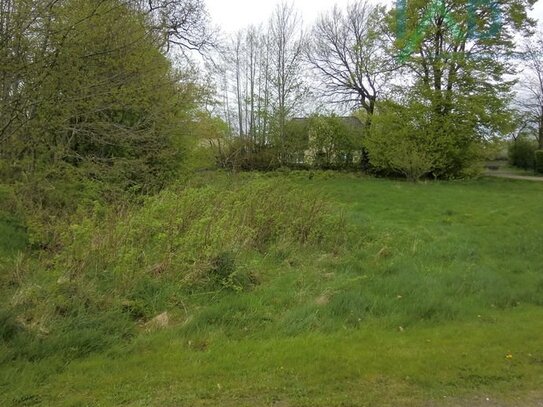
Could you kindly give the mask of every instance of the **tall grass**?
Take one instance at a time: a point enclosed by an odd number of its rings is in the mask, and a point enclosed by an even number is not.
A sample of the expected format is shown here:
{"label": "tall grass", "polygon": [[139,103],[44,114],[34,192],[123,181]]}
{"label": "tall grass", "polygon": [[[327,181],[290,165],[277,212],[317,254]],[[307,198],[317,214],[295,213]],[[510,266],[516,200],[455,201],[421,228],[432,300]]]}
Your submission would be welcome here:
{"label": "tall grass", "polygon": [[191,295],[198,292],[247,291],[259,283],[258,270],[253,270],[248,262],[264,258],[275,251],[290,250],[294,247],[311,247],[324,252],[335,250],[346,241],[344,218],[332,211],[330,203],[317,193],[310,193],[276,179],[255,179],[235,184],[172,188],[150,198],[141,207],[99,212],[72,225],[64,232],[60,244],[63,249],[52,258],[26,263],[26,277],[4,307],[7,331],[1,336],[12,343],[10,357],[38,358],[68,349],[75,357],[103,349],[119,339],[133,335],[137,326],[164,311],[187,313]]}

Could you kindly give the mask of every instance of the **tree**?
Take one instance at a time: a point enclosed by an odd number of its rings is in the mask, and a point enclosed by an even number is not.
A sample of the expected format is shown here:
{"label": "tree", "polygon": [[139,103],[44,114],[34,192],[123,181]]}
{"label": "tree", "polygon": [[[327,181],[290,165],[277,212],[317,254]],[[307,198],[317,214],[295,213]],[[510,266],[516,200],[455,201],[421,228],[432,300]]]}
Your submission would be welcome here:
{"label": "tree", "polygon": [[305,90],[302,67],[302,51],[304,42],[300,19],[292,6],[284,3],[277,6],[267,27],[257,27],[251,26],[236,33],[227,46],[221,49],[219,69],[215,69],[219,76],[222,90],[225,121],[229,123],[233,133],[244,139],[240,144],[243,150],[250,149],[253,155],[261,151],[268,156],[265,161],[270,161],[269,157],[272,153],[278,155],[272,160],[284,164],[288,161],[287,121],[302,103]]}
{"label": "tree", "polygon": [[54,1],[37,0],[25,2],[13,0],[0,0],[0,62],[0,118],[0,158],[5,157],[11,147],[20,147],[20,143],[26,141],[16,135],[24,134],[24,128],[35,119],[37,107],[43,100],[36,92],[47,77],[55,62],[55,54],[48,52],[52,15],[46,12],[56,5]]}
{"label": "tree", "polygon": [[175,71],[160,45],[160,35],[149,26],[147,15],[129,3],[121,0],[37,1],[8,3],[2,3],[2,47],[0,51],[14,62],[1,67],[2,111],[2,132],[0,144],[0,156],[14,172],[13,179],[25,178],[39,184],[40,177],[100,181],[105,185],[145,192],[157,189],[174,173],[183,152],[183,127],[187,128],[192,121],[201,92],[190,72]]}
{"label": "tree", "polygon": [[526,170],[530,170],[534,169],[535,159],[535,154],[537,149],[537,145],[534,140],[526,137],[521,136],[510,143],[508,152],[509,160],[510,164],[517,167],[522,168]]}
{"label": "tree", "polygon": [[385,49],[387,45],[383,33],[379,32],[382,24],[383,14],[383,8],[371,5],[364,0],[358,0],[354,3],[349,5],[344,13],[337,5],[329,12],[323,15],[313,27],[309,44],[306,55],[308,61],[320,77],[324,87],[325,95],[338,102],[353,104],[357,108],[362,108],[366,111],[367,124],[370,125],[376,102],[396,65],[394,60],[386,55]]}
{"label": "tree", "polygon": [[247,137],[255,147],[263,146],[268,143],[269,119],[271,115],[270,108],[270,81],[268,39],[261,27],[251,26],[236,33],[226,46],[222,47],[218,57],[219,63],[213,68],[219,79],[223,96],[224,118],[230,125],[232,132],[242,137]]}
{"label": "tree", "polygon": [[64,219],[79,208],[87,209],[96,202],[109,202],[125,197],[157,191],[178,174],[188,147],[186,141],[194,127],[203,93],[191,71],[175,69],[167,57],[160,34],[149,26],[148,15],[125,0],[34,0],[9,2],[4,0],[0,17],[0,56],[5,57],[0,64],[0,160],[2,181],[11,183],[34,243],[45,245],[58,241],[55,234],[62,231],[51,224],[56,219]]}
{"label": "tree", "polygon": [[[472,1],[467,6],[465,1],[455,0],[441,0],[425,1],[413,0],[404,2],[406,6],[393,12],[390,27],[391,32],[397,31],[402,34],[397,40],[398,57],[412,74],[415,80],[413,90],[426,105],[432,121],[432,128],[436,129],[435,137],[450,139],[454,146],[442,168],[442,176],[460,175],[468,163],[461,157],[474,149],[474,145],[494,135],[503,133],[508,122],[508,102],[511,98],[511,88],[513,81],[507,80],[507,74],[513,74],[510,62],[515,46],[514,38],[517,33],[528,34],[533,22],[526,15],[534,0],[517,0],[509,2],[490,2]],[[459,135],[458,130],[450,126],[453,118],[461,120],[465,134]],[[502,15],[498,20],[497,11]]]}
{"label": "tree", "polygon": [[286,135],[285,128],[287,119],[300,103],[304,92],[302,68],[302,55],[304,40],[300,18],[292,5],[281,3],[276,8],[270,21],[269,30],[270,64],[271,81],[273,96],[272,109],[275,120],[276,132],[280,149],[280,163],[284,162],[286,158]]}
{"label": "tree", "polygon": [[[502,79],[508,73],[513,73],[510,62],[515,45],[513,36],[517,33],[527,33],[534,22],[527,17],[527,9],[536,1],[532,0],[520,0],[500,3],[500,17],[491,6],[494,2],[474,2],[481,5],[479,9],[471,11],[464,1],[450,0],[417,1],[413,0],[406,3],[406,30],[396,43],[400,51],[400,56],[422,85],[435,94],[434,106],[435,110],[446,114],[453,106],[452,99],[455,92],[490,92],[492,88],[498,92],[511,84]],[[399,23],[397,9],[392,24],[392,29],[396,30]]]}
{"label": "tree", "polygon": [[158,35],[160,45],[168,50],[173,46],[177,47],[181,52],[196,51],[203,53],[208,51],[216,45],[216,34],[210,27],[209,16],[203,0],[123,0],[132,8],[139,10],[147,15],[148,28]]}
{"label": "tree", "polygon": [[524,46],[523,59],[525,69],[523,79],[521,83],[522,92],[520,104],[529,124],[535,128],[536,137],[539,145],[539,149],[543,149],[543,31],[540,30],[534,38],[527,40]]}
{"label": "tree", "polygon": [[[34,120],[38,107],[43,101],[36,91],[40,89],[43,81],[56,71],[56,59],[59,53],[51,52],[52,25],[56,23],[57,11],[70,4],[70,0],[0,0],[0,88],[0,153],[7,140]],[[208,15],[203,2],[199,0],[120,0],[113,4],[105,0],[97,0],[90,8],[86,7],[89,14],[81,17],[81,21],[72,21],[72,26],[64,25],[62,33],[57,33],[61,41],[63,35],[67,37],[83,23],[98,13],[105,13],[105,7],[109,4],[114,11],[124,6],[130,16],[135,12],[140,13],[145,22],[145,32],[141,34],[148,39],[153,38],[152,46],[167,50],[173,45],[183,52],[191,50],[205,51],[214,43],[214,32],[209,29]]]}
{"label": "tree", "polygon": [[352,168],[354,159],[354,154],[361,149],[361,134],[364,130],[362,123],[355,117],[340,117],[333,114],[328,116],[320,115],[314,115],[309,119],[307,132],[309,140],[308,146],[314,166],[321,168]]}

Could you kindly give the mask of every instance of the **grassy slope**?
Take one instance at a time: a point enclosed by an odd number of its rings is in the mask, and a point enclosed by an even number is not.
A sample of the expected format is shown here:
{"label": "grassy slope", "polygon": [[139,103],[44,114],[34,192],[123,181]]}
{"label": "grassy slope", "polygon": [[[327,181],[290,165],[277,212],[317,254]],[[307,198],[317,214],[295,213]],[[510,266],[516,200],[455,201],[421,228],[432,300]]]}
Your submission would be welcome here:
{"label": "grassy slope", "polygon": [[419,405],[435,400],[489,397],[523,405],[528,405],[527,395],[543,386],[543,348],[540,341],[543,330],[543,232],[543,185],[514,181],[496,180],[450,183],[413,184],[342,176],[323,179],[293,178],[289,181],[325,191],[338,203],[362,240],[348,252],[332,256],[305,250],[271,254],[267,260],[253,264],[261,276],[261,284],[249,293],[211,293],[191,300],[185,322],[166,331],[139,336],[132,344],[65,365],[53,358],[36,363],[17,363],[0,370],[0,390],[7,405],[150,405],[173,406],[213,405],[252,406]]}

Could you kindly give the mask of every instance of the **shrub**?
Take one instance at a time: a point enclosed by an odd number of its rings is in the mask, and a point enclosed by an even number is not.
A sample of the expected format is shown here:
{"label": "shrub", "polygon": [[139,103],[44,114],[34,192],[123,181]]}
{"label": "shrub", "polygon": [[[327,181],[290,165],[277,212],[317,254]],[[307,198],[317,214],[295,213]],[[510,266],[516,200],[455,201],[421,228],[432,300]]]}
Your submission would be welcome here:
{"label": "shrub", "polygon": [[509,150],[509,160],[511,165],[528,170],[533,169],[534,167],[535,152],[537,148],[535,143],[525,138],[520,138],[511,143]]}
{"label": "shrub", "polygon": [[371,164],[380,172],[396,174],[400,173],[411,179],[427,175],[446,179],[470,177],[483,158],[485,140],[489,129],[497,133],[504,131],[502,123],[493,121],[481,107],[481,103],[475,99],[452,96],[452,100],[444,101],[440,92],[430,91],[423,86],[401,96],[400,103],[393,101],[384,101],[379,104],[372,120],[372,132],[365,142]]}
{"label": "shrub", "polygon": [[535,153],[535,168],[537,172],[543,174],[543,150],[537,150]]}
{"label": "shrub", "polygon": [[424,126],[418,126],[415,108],[406,108],[393,105],[387,106],[381,115],[375,117],[371,134],[365,139],[365,146],[368,152],[371,165],[379,171],[395,174],[401,174],[410,180],[416,181],[440,166],[440,156],[435,141]]}
{"label": "shrub", "polygon": [[307,157],[314,168],[323,169],[350,169],[355,168],[359,160],[355,159],[359,154],[362,148],[361,141],[363,134],[362,125],[358,118],[353,117],[348,119],[341,118],[335,115],[329,116],[315,115],[307,120],[308,126],[307,132],[309,153]]}
{"label": "shrub", "polygon": [[264,171],[275,170],[280,166],[279,153],[278,147],[270,146],[262,146],[257,144],[251,140],[239,137],[237,138],[225,138],[222,145],[216,150],[216,160],[219,168],[230,169],[238,171],[259,170]]}
{"label": "shrub", "polygon": [[430,150],[426,144],[418,141],[418,135],[410,135],[402,136],[396,134],[398,137],[391,136],[384,138],[373,137],[367,140],[367,146],[370,156],[370,161],[373,166],[379,169],[401,174],[411,181],[416,181],[428,174],[433,170],[438,157],[435,153]]}

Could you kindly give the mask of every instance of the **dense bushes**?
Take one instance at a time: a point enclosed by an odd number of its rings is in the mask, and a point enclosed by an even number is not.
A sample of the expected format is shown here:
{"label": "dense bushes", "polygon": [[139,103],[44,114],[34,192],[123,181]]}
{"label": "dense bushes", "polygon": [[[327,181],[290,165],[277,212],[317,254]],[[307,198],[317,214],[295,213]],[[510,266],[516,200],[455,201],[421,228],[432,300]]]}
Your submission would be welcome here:
{"label": "dense bushes", "polygon": [[360,168],[360,154],[364,129],[363,125],[357,117],[341,117],[334,115],[327,116],[318,114],[305,118],[299,118],[293,119],[286,123],[284,139],[280,139],[272,130],[267,140],[256,140],[248,136],[238,137],[226,137],[220,142],[214,142],[213,146],[219,167],[237,170],[254,170],[267,171],[281,168],[300,169],[335,169],[339,170]]}
{"label": "dense bushes", "polygon": [[308,162],[313,168],[322,169],[351,169],[360,167],[360,152],[362,149],[362,141],[364,134],[363,125],[357,117],[346,117],[315,115],[308,120]]}
{"label": "dense bushes", "polygon": [[237,171],[248,171],[252,170],[263,171],[270,171],[278,169],[281,165],[279,156],[280,152],[279,148],[273,145],[260,145],[249,139],[243,138],[226,138],[223,142],[220,149],[217,149],[215,155],[217,159],[217,164],[219,168],[226,169],[231,169]]}
{"label": "dense bushes", "polygon": [[[15,187],[18,208],[27,216],[28,224],[35,231],[34,240],[41,245],[51,245],[50,226],[57,219],[74,212],[80,207],[89,207],[96,201],[106,203],[133,196],[155,193],[177,177],[186,154],[187,140],[192,134],[198,119],[195,115],[203,92],[192,71],[175,69],[161,45],[163,40],[150,26],[149,15],[140,11],[134,2],[118,1],[70,0],[47,4],[37,1],[29,1],[26,7],[11,7],[5,21],[21,24],[20,31],[4,45],[18,55],[16,59],[30,62],[21,66],[8,61],[1,68],[0,88],[7,90],[0,97],[0,181]],[[15,100],[7,105],[2,98],[11,92]],[[10,111],[11,106],[17,106],[15,113]]]}
{"label": "dense bushes", "polygon": [[391,105],[384,108],[381,114],[376,116],[373,120],[373,126],[371,134],[364,141],[373,168],[388,174],[402,174],[407,178],[415,181],[434,170],[438,162],[439,156],[432,142],[431,134],[425,130],[424,126],[417,122],[417,117],[411,109],[405,109],[399,106]]}
{"label": "dense bushes", "polygon": [[[38,22],[49,19],[52,26],[36,27],[37,33],[24,33],[29,44],[29,53],[42,46],[50,52],[40,56],[47,72],[20,72],[30,76],[17,79],[30,87],[22,86],[22,97],[33,98],[32,116],[2,139],[0,146],[0,157],[8,163],[12,177],[47,172],[50,178],[53,169],[58,170],[55,175],[76,171],[79,176],[134,190],[156,190],[179,162],[181,152],[179,148],[183,135],[179,125],[188,121],[197,93],[190,75],[176,72],[158,45],[158,39],[149,33],[144,14],[117,0],[109,0],[98,3],[85,0],[60,2],[44,10],[36,9],[37,15],[14,15],[13,18],[34,18]],[[21,58],[32,59],[32,54]]]}
{"label": "dense bushes", "polygon": [[537,172],[543,174],[543,150],[537,150],[535,153],[535,168]]}
{"label": "dense bushes", "polygon": [[534,142],[525,138],[520,138],[511,142],[509,149],[509,160],[511,165],[528,170],[532,170],[534,168],[535,160],[535,153],[537,149],[537,144]]}
{"label": "dense bushes", "polygon": [[364,144],[368,152],[371,166],[377,171],[389,175],[402,175],[411,180],[416,180],[422,177],[430,175],[441,178],[453,178],[462,177],[470,174],[479,156],[478,143],[474,137],[469,131],[469,125],[466,120],[455,115],[440,115],[430,111],[424,101],[413,100],[403,105],[392,102],[383,102],[379,107],[379,113],[374,116],[372,130],[369,136],[365,139]]}

